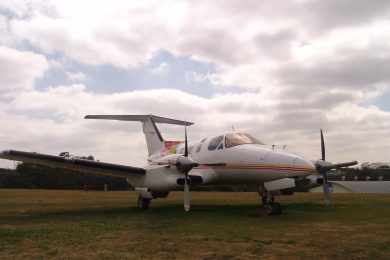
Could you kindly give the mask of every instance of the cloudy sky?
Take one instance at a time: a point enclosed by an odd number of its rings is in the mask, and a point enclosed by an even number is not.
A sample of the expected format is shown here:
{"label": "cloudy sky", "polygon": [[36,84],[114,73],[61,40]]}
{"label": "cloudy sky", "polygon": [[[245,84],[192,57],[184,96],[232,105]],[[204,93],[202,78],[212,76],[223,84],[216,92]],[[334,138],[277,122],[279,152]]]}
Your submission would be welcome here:
{"label": "cloudy sky", "polygon": [[[85,114],[154,114],[196,122],[189,130],[192,139],[228,131],[233,127],[248,132],[269,144],[286,144],[290,150],[313,159],[319,158],[319,128],[325,129],[328,156],[329,160],[390,161],[390,0],[283,0],[261,1],[257,0],[167,1],[101,1],[1,0],[0,6],[0,150],[13,148],[55,154],[65,151],[80,155],[94,154],[100,160],[141,166],[146,158],[146,147],[139,123],[82,120]],[[180,139],[183,135],[181,127],[161,126],[165,139]]]}

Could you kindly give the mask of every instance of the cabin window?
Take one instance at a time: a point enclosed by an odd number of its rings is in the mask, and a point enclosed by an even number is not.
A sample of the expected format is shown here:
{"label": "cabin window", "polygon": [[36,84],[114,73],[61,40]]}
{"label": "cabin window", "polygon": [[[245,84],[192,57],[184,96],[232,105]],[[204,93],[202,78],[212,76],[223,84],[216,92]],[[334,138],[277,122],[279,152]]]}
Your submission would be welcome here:
{"label": "cabin window", "polygon": [[216,149],[220,147],[218,146],[222,143],[223,139],[223,136],[220,136],[213,138],[210,142],[208,146],[208,150],[212,151]]}
{"label": "cabin window", "polygon": [[242,133],[230,133],[232,134],[227,134],[225,137],[225,148],[228,148],[233,147],[238,145],[249,144],[259,144],[263,145],[265,144],[248,134]]}

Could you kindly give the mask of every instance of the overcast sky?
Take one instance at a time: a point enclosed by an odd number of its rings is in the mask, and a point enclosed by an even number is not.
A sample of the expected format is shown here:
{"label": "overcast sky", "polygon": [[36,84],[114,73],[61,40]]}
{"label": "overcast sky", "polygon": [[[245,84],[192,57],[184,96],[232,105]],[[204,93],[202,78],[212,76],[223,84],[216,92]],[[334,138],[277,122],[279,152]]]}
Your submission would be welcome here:
{"label": "overcast sky", "polygon": [[[390,161],[390,0],[283,0],[261,1],[257,0],[169,1],[101,1],[1,0],[0,6],[0,150],[9,148],[57,154],[65,150],[78,155],[95,155],[99,160],[141,166],[146,160],[146,147],[140,123],[82,120],[85,114],[153,114],[196,122],[189,130],[190,139],[195,139],[228,131],[234,128],[248,132],[269,144],[286,144],[290,150],[312,159],[320,158],[319,128],[325,129],[328,160]],[[166,139],[180,139],[183,135],[182,127],[160,126]]]}

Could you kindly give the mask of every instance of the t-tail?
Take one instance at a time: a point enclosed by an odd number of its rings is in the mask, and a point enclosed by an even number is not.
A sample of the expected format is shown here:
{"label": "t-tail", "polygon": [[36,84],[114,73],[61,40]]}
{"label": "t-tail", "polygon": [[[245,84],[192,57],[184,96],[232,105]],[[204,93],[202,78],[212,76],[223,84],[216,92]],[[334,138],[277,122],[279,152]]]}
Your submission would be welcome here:
{"label": "t-tail", "polygon": [[161,151],[166,148],[166,143],[170,141],[164,141],[164,140],[159,130],[156,125],[156,123],[161,123],[178,125],[189,126],[193,124],[192,122],[183,121],[169,118],[161,117],[153,115],[87,115],[84,119],[101,119],[108,120],[131,121],[137,121],[142,122],[143,128],[143,132],[144,132],[148,149],[148,154],[149,156]]}

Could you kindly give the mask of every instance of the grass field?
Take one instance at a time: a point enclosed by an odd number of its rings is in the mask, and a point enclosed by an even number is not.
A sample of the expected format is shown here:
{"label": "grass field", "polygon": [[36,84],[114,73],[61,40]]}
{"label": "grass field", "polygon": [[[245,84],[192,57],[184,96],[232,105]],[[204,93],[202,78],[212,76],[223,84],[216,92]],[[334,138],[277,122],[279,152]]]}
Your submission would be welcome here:
{"label": "grass field", "polygon": [[154,201],[150,210],[142,212],[135,207],[136,194],[132,192],[106,192],[27,190],[0,190],[0,259],[46,259],[55,258],[78,259],[253,259],[318,258],[347,259],[390,259],[390,195],[339,194],[333,196],[334,205],[327,207],[323,206],[321,194],[299,194],[280,198],[285,213],[280,216],[266,216],[259,207],[257,194],[249,193],[193,192],[193,210],[189,213],[184,213],[182,207],[182,193],[172,193],[168,198]]}

